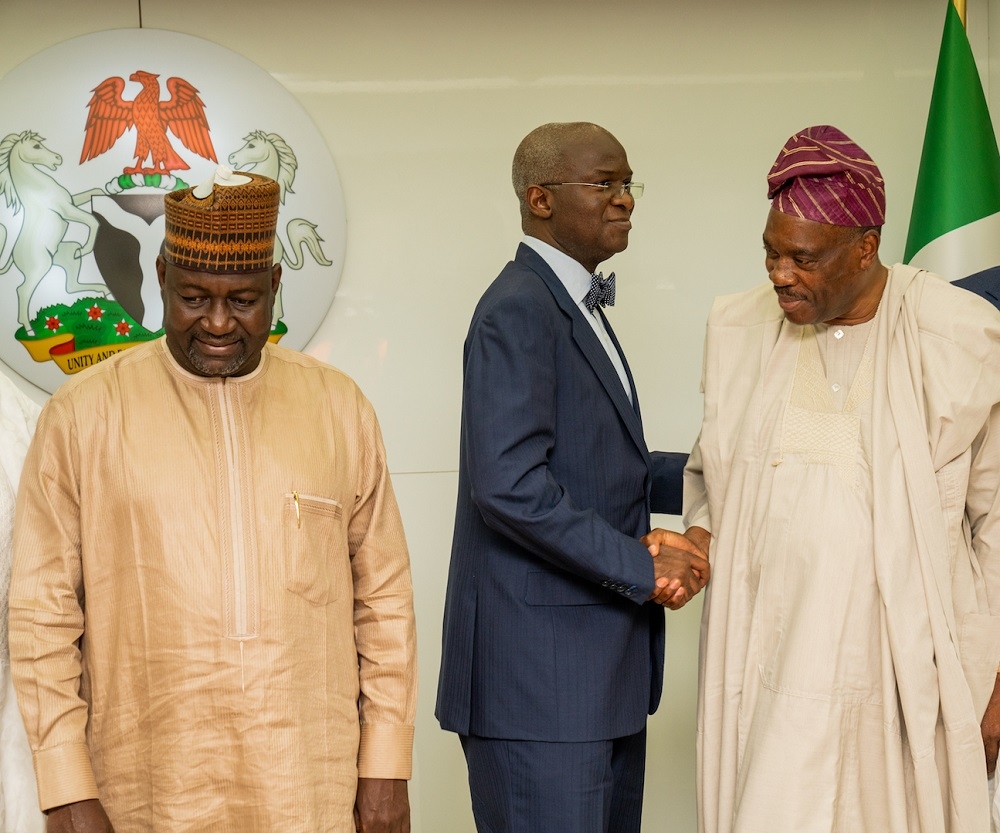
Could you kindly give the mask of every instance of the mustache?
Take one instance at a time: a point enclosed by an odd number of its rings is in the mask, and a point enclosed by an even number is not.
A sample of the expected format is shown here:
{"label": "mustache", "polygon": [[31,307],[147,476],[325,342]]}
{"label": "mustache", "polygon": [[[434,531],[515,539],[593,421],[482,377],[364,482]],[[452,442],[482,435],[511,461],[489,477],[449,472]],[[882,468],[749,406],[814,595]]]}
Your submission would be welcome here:
{"label": "mustache", "polygon": [[193,338],[204,343],[214,346],[224,346],[240,342],[242,340],[237,336],[215,336],[203,331],[192,332]]}
{"label": "mustache", "polygon": [[807,296],[784,289],[786,288],[774,287],[775,293],[780,297],[795,300],[805,300]]}

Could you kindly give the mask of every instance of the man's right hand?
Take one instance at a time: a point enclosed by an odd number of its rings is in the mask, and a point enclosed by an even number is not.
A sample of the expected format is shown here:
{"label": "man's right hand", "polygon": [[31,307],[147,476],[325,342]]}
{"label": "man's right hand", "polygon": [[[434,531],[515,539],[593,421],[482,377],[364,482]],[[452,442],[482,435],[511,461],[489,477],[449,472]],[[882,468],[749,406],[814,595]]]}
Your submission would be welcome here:
{"label": "man's right hand", "polygon": [[113,827],[98,799],[91,799],[61,806],[47,811],[47,833],[114,833]]}
{"label": "man's right hand", "polygon": [[698,593],[709,582],[710,568],[706,552],[688,537],[677,532],[656,528],[641,539],[653,556],[656,588],[649,599],[674,610],[679,609]]}

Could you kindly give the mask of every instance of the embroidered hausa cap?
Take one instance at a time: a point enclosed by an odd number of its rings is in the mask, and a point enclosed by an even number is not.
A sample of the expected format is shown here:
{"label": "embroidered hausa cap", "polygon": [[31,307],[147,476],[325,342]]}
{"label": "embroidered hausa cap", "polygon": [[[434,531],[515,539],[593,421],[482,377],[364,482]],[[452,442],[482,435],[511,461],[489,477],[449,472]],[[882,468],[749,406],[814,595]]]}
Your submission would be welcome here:
{"label": "embroidered hausa cap", "polygon": [[235,173],[226,166],[219,166],[211,178],[198,186],[169,193],[165,197],[165,234],[164,257],[171,264],[190,270],[217,273],[234,273],[264,271],[272,267],[280,192],[279,184],[269,178],[250,173]]}
{"label": "embroidered hausa cap", "polygon": [[878,168],[869,155],[839,129],[828,125],[808,127],[791,136],[781,150],[768,175],[768,198],[772,199],[772,208],[783,213],[826,224],[850,227],[880,226],[884,224],[886,203],[884,181]]}

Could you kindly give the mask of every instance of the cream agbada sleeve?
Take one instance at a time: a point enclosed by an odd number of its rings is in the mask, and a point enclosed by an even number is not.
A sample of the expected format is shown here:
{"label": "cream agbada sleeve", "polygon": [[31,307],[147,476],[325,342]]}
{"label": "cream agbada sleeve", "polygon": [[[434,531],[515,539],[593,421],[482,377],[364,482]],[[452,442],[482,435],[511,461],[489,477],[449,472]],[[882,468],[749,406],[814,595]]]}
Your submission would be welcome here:
{"label": "cream agbada sleeve", "polygon": [[348,530],[354,589],[354,622],[360,686],[359,710],[360,718],[359,777],[406,779],[410,777],[416,698],[415,628],[408,555],[400,515],[388,473],[382,438],[372,406],[362,397],[358,495]]}
{"label": "cream agbada sleeve", "polygon": [[10,641],[12,676],[33,755],[41,809],[45,809],[99,796],[86,744],[88,707],[79,694],[82,666],[78,642],[84,631],[82,567],[80,558],[79,451],[75,441],[72,417],[63,398],[50,400],[43,410],[22,471],[15,521],[10,599]]}

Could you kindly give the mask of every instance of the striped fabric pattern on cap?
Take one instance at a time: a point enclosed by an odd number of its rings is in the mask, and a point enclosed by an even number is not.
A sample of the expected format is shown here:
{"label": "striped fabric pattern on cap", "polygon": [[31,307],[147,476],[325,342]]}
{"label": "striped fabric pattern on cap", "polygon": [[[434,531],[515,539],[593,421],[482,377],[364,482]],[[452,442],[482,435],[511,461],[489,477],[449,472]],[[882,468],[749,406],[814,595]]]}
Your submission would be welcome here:
{"label": "striped fabric pattern on cap", "polygon": [[768,195],[775,210],[815,222],[850,227],[880,226],[884,223],[886,206],[884,180],[876,164],[863,149],[836,127],[821,125],[807,128],[791,136],[781,150],[768,175]]}

